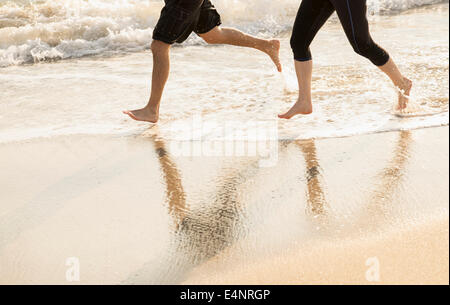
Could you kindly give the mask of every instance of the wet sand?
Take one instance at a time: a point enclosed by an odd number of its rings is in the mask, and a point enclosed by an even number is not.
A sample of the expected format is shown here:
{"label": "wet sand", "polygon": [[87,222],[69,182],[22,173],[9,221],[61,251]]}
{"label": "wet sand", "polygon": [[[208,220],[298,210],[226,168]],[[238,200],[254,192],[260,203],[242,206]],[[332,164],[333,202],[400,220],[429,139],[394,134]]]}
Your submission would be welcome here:
{"label": "wet sand", "polygon": [[[212,284],[231,285],[235,284],[258,285],[265,285],[332,284],[377,284],[390,285],[411,284],[416,285],[449,284],[449,226],[448,217],[442,219],[430,220],[428,224],[421,224],[407,229],[398,227],[383,233],[350,238],[336,239],[317,242],[311,241],[285,254],[265,259],[248,264],[224,268],[220,257],[196,269],[184,284]],[[380,277],[366,277],[371,267],[378,268]],[[217,274],[218,269],[223,272]]]}
{"label": "wet sand", "polygon": [[[184,157],[171,154],[172,143],[152,131],[139,136],[66,136],[0,144],[0,186],[0,283],[114,284],[119,283],[141,284],[182,283],[234,284],[387,283],[448,283],[449,267],[448,126],[442,127],[329,139],[279,142],[277,163],[271,168],[259,168],[257,157]],[[66,281],[67,258],[78,258],[80,265],[80,282]],[[374,257],[379,264],[380,282],[367,282],[366,273]]]}

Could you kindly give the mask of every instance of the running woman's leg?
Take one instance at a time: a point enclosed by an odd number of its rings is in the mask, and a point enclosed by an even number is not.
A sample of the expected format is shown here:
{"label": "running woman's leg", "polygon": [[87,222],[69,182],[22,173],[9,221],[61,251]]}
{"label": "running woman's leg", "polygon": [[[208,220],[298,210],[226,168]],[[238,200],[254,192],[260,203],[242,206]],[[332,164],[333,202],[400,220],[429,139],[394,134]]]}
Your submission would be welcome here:
{"label": "running woman's leg", "polygon": [[286,113],[278,115],[279,118],[285,119],[289,119],[296,115],[302,114],[304,115],[311,114],[313,111],[311,92],[312,73],[313,65],[312,59],[307,61],[295,61],[295,68],[298,81],[299,91],[298,99],[294,105]]}
{"label": "running woman's leg", "polygon": [[366,0],[329,0],[333,3],[345,32],[352,46],[356,53],[369,59],[372,63],[380,68],[383,72],[387,74],[394,84],[400,90],[397,108],[401,110],[407,107],[408,99],[412,85],[411,81],[402,75],[398,68],[388,53],[374,42],[370,34],[369,26],[367,18],[367,9]]}
{"label": "running woman's leg", "polygon": [[392,59],[391,57],[386,64],[382,66],[379,66],[379,69],[385,73],[392,81],[394,85],[398,90],[398,103],[396,109],[399,110],[403,110],[407,108],[409,100],[409,98],[413,83],[411,80],[406,77],[404,77]]}
{"label": "running woman's leg", "polygon": [[291,39],[291,45],[294,55],[296,72],[298,81],[299,93],[297,101],[289,111],[279,116],[280,118],[289,119],[298,114],[309,114],[313,112],[311,92],[312,70],[313,66],[311,53],[309,48],[311,43],[319,30],[334,12],[334,8],[329,0],[303,0],[296,18]]}

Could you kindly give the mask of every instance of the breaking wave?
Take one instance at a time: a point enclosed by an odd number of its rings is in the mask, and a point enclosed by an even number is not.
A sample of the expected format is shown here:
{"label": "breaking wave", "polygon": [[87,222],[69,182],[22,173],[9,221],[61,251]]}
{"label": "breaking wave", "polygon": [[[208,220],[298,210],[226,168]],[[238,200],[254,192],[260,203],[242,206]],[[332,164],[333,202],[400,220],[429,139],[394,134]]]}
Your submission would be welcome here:
{"label": "breaking wave", "polygon": [[[80,57],[92,55],[103,55],[108,56],[114,54],[141,51],[149,47],[153,30],[164,2],[152,0],[62,0],[58,1],[48,0],[0,0],[0,67]],[[223,19],[225,24],[237,27],[250,33],[263,36],[276,35],[291,28],[300,0],[213,0]],[[425,5],[447,2],[442,0],[368,0],[369,12],[372,15],[388,14],[400,12]],[[188,40],[187,44],[203,43],[194,35]]]}

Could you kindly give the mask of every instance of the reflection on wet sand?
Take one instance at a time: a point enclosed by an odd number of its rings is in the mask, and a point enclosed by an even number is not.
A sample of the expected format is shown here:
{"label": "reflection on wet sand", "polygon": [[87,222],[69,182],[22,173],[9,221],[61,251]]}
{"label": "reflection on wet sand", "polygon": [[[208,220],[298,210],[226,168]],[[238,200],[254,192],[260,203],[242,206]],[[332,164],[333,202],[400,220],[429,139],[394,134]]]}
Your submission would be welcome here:
{"label": "reflection on wet sand", "polygon": [[375,192],[375,197],[386,199],[386,196],[391,196],[403,176],[405,167],[408,160],[410,156],[410,147],[412,140],[410,131],[401,131],[399,134],[399,138],[395,149],[393,158],[379,176],[381,181],[380,187]]}
{"label": "reflection on wet sand", "polygon": [[392,197],[397,189],[402,179],[408,159],[410,158],[410,152],[412,140],[411,131],[402,131],[398,133],[399,137],[392,158],[387,165],[377,176],[379,182],[377,185],[375,190],[371,193],[368,207],[365,209],[366,215],[372,219],[372,224],[376,220],[385,219],[386,217],[387,209],[392,201]]}
{"label": "reflection on wet sand", "polygon": [[326,201],[324,192],[322,186],[321,177],[322,179],[321,168],[317,157],[316,150],[315,139],[305,141],[297,142],[296,143],[302,151],[305,160],[306,166],[307,195],[307,212],[311,213],[314,216],[324,215],[327,211],[326,206]]}
{"label": "reflection on wet sand", "polygon": [[[364,210],[364,214],[371,218],[373,223],[374,219],[386,218],[386,211],[388,203],[392,202],[392,196],[398,188],[403,176],[407,162],[410,156],[410,147],[412,142],[411,131],[402,131],[398,133],[399,138],[395,146],[392,158],[376,177],[376,188],[369,194],[370,198],[368,206]],[[313,216],[324,216],[329,214],[330,208],[327,203],[325,196],[324,188],[322,184],[323,175],[316,152],[315,139],[310,140],[295,142],[301,149],[306,163],[307,197],[307,211]],[[367,223],[366,216],[359,219]]]}
{"label": "reflection on wet sand", "polygon": [[171,159],[165,146],[164,141],[155,137],[152,138],[155,148],[165,181],[167,202],[169,207],[169,213],[175,217],[175,225],[177,226],[183,221],[187,209],[186,202],[186,198],[180,175],[175,163]]}
{"label": "reflection on wet sand", "polygon": [[255,176],[259,170],[257,160],[242,168],[235,168],[221,178],[220,183],[211,202],[200,203],[195,209],[189,208],[186,202],[186,196],[184,192],[179,171],[170,157],[163,139],[152,135],[151,139],[155,146],[162,171],[165,178],[167,199],[170,213],[174,219],[176,228],[172,236],[171,248],[165,257],[161,261],[149,263],[126,281],[133,283],[178,283],[186,276],[187,272],[199,264],[215,256],[233,243],[242,231],[241,219],[243,215],[238,196],[239,189],[249,177]]}
{"label": "reflection on wet sand", "polygon": [[[244,203],[240,201],[239,193],[247,180],[258,175],[260,171],[257,160],[236,167],[230,170],[218,179],[220,183],[211,199],[197,204],[195,209],[188,207],[180,173],[175,162],[171,159],[163,139],[153,135],[151,139],[155,148],[161,168],[166,186],[166,194],[169,212],[174,221],[175,225],[168,251],[161,257],[155,261],[149,262],[127,280],[128,283],[178,283],[184,280],[193,268],[216,256],[244,235],[247,226],[244,222]],[[331,211],[325,197],[325,193],[323,185],[323,176],[318,157],[314,140],[292,142],[282,146],[281,150],[293,143],[299,147],[305,160],[307,189],[306,196],[307,214],[315,218],[319,216],[328,216]],[[371,217],[378,217],[383,215],[383,200],[392,195],[401,177],[409,154],[408,150],[411,139],[410,132],[401,132],[399,141],[396,147],[392,161],[382,171],[380,178],[381,183],[372,196],[371,205],[366,209]]]}

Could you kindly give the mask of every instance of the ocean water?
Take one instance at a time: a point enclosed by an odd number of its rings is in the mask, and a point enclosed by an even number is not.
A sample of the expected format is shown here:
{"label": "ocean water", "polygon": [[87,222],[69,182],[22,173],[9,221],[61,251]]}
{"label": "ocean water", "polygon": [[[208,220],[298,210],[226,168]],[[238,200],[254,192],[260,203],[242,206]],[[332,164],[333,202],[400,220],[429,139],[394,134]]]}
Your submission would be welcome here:
{"label": "ocean water", "polygon": [[[315,114],[286,122],[276,120],[276,115],[288,109],[295,100],[296,83],[289,43],[289,35],[300,0],[214,0],[226,26],[231,26],[260,37],[278,37],[282,42],[281,56],[286,70],[283,74],[277,74],[268,58],[252,50],[225,46],[208,46],[193,34],[185,44],[173,48],[171,75],[161,108],[160,134],[168,138],[176,136],[175,126],[191,128],[196,118],[201,117],[203,123],[202,136],[207,139],[220,139],[225,122],[233,122],[250,135],[251,122],[275,121],[280,139],[333,137],[396,130],[448,125],[448,48],[448,1],[434,0],[368,0],[369,18],[375,40],[388,50],[406,76],[413,80],[412,107],[419,117],[399,118],[393,115],[396,94],[386,77],[368,62],[353,53],[336,18],[332,17],[312,45],[315,61],[313,90]],[[132,122],[121,114],[121,110],[144,107],[150,88],[152,59],[148,49],[163,1],[135,0],[16,0],[0,0],[0,142],[19,141],[39,137],[73,134],[141,134],[149,128],[149,124]]]}
{"label": "ocean water", "polygon": [[[11,65],[60,59],[75,58],[88,55],[134,52],[146,49],[152,36],[152,32],[164,1],[143,0],[23,0],[0,0],[0,67]],[[214,2],[227,24],[239,27],[253,34],[275,35],[290,29],[300,1],[296,0],[273,1],[269,0],[216,0]],[[369,0],[369,14],[374,15],[398,13],[412,8],[435,3],[446,2],[441,0]],[[200,44],[199,39],[191,39],[190,44]]]}

